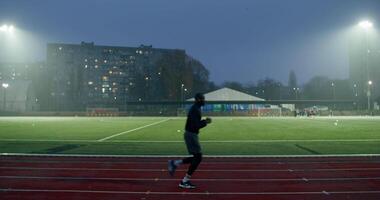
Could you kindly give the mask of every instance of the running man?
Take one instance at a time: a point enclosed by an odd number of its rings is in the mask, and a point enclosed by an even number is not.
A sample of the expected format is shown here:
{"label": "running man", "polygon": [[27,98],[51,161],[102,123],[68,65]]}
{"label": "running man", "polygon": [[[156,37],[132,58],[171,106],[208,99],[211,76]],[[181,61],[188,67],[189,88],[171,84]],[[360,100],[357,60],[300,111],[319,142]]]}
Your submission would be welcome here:
{"label": "running man", "polygon": [[184,138],[188,152],[194,156],[186,158],[179,160],[168,160],[168,171],[172,177],[173,176],[177,167],[182,164],[190,164],[187,172],[182,181],[180,183],[178,187],[192,189],[196,187],[190,181],[190,179],[193,174],[202,160],[202,154],[198,136],[200,129],[204,127],[211,122],[211,118],[207,118],[204,120],[202,120],[201,107],[205,105],[205,98],[203,94],[197,93],[195,96],[195,101],[188,113],[185,129]]}

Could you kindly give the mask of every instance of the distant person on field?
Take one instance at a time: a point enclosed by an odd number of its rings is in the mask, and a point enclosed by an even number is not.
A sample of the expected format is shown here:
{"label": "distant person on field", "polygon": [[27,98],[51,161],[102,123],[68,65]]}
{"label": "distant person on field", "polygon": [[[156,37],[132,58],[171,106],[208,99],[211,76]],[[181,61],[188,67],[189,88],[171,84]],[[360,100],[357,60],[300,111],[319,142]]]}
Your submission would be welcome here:
{"label": "distant person on field", "polygon": [[168,172],[173,176],[177,167],[182,164],[190,164],[187,172],[182,181],[180,182],[179,187],[183,188],[187,188],[191,189],[196,187],[190,181],[191,176],[195,171],[202,160],[202,154],[198,136],[200,129],[204,127],[211,122],[211,118],[207,118],[204,120],[202,120],[201,107],[205,105],[205,98],[203,94],[197,93],[195,96],[195,101],[188,113],[187,118],[185,129],[184,138],[188,152],[194,156],[186,158],[179,160],[168,160]]}

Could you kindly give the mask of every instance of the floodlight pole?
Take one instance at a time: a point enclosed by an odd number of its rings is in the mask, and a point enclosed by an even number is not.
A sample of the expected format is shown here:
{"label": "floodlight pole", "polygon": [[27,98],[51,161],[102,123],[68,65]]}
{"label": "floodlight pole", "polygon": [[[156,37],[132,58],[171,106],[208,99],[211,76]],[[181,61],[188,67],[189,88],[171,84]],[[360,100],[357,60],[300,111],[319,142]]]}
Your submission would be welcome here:
{"label": "floodlight pole", "polygon": [[370,51],[369,48],[369,44],[368,39],[369,41],[368,35],[368,31],[366,28],[365,32],[366,42],[366,58],[365,56],[366,62],[366,69],[368,85],[367,92],[368,103],[367,106],[368,111],[372,110],[371,109],[370,95],[371,96],[370,86],[372,83],[372,81],[370,85],[369,77],[370,75],[369,68],[369,55]]}
{"label": "floodlight pole", "polygon": [[371,109],[371,101],[370,103],[371,97],[371,93],[370,88],[372,84],[372,81],[370,80],[369,63],[369,55],[370,51],[369,46],[369,37],[368,33],[369,29],[373,27],[373,24],[369,21],[363,21],[358,24],[365,32],[365,43],[366,47],[365,52],[365,63],[367,78],[368,83],[367,94],[367,108],[369,112]]}
{"label": "floodlight pole", "polygon": [[[335,89],[335,85],[333,81],[331,84],[332,90],[333,100],[337,99],[336,98]],[[336,109],[336,105],[334,102],[333,106],[334,110]]]}
{"label": "floodlight pole", "polygon": [[296,89],[296,87],[294,88],[293,89],[295,92],[296,100],[298,100],[298,93],[300,89],[300,88],[297,87]]}
{"label": "floodlight pole", "polygon": [[5,112],[6,108],[6,90],[4,87],[3,91],[4,89],[3,103],[3,109]]}
{"label": "floodlight pole", "polygon": [[367,96],[367,103],[368,111],[372,110],[371,109],[371,91],[372,81],[370,81],[372,80],[368,81]]}
{"label": "floodlight pole", "polygon": [[7,89],[9,86],[9,84],[8,83],[4,83],[3,82],[2,87],[4,91],[3,100],[3,109],[5,112],[6,108],[6,93]]}
{"label": "floodlight pole", "polygon": [[183,108],[184,94],[184,86],[185,86],[182,82],[181,87],[181,108]]}

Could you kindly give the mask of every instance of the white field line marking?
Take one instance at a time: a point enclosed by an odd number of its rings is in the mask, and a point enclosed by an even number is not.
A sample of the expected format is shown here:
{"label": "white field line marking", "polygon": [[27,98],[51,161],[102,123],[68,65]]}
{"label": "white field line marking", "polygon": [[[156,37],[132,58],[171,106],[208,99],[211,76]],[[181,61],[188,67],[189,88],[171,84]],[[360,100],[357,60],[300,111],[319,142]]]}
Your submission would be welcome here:
{"label": "white field line marking", "polygon": [[[380,170],[380,168],[330,168],[328,169],[199,169],[196,171],[211,172],[304,172],[325,171],[376,171]],[[0,167],[0,169],[17,170],[65,170],[88,171],[131,171],[158,172],[165,172],[168,170],[166,169],[161,168],[149,169],[138,169],[132,168],[128,169],[122,168],[81,168],[63,167],[65,168],[59,167],[52,168],[48,167]],[[175,171],[187,171],[187,169],[179,169]]]}
{"label": "white field line marking", "polygon": [[[344,178],[313,178],[309,179],[301,178],[279,178],[275,179],[271,178],[265,179],[229,179],[223,178],[217,179],[213,178],[209,179],[198,179],[196,178],[191,180],[202,181],[219,181],[250,182],[265,182],[288,181],[298,181],[302,182],[309,181],[343,181],[366,180],[380,180],[380,177],[348,177]],[[97,177],[66,177],[44,176],[0,176],[0,179],[46,179],[51,180],[49,179],[70,180],[99,180],[122,181],[151,181],[155,182],[160,181],[179,181],[183,179],[151,178],[119,178]]]}
{"label": "white field line marking", "polygon": [[[314,192],[149,192],[149,195],[206,195],[309,195],[307,194],[313,195],[317,194],[321,195],[325,195],[323,191],[316,191]],[[118,191],[96,190],[59,190],[37,189],[20,189],[0,188],[0,192],[32,192],[63,193],[92,193],[115,194],[136,194],[147,195],[146,191],[139,192],[135,191]],[[328,191],[329,194],[379,194],[380,190],[373,190],[371,191]]]}
{"label": "white field line marking", "polygon": [[167,119],[156,122],[143,126],[137,128],[122,132],[116,134],[100,139],[96,140],[99,142],[101,142],[115,137],[128,133],[139,130],[145,128],[159,124],[170,120],[170,119],[171,118]]}
{"label": "white field line marking", "polygon": [[[188,154],[176,155],[112,155],[90,154],[45,154],[23,153],[0,153],[0,157],[3,156],[17,156],[40,157],[55,157],[59,158],[59,157],[88,158],[170,158],[177,157],[190,156]],[[376,158],[380,158],[380,154],[326,154],[324,155],[205,155],[202,157],[215,158],[324,158],[337,157],[341,158],[344,157],[351,158],[349,157]]]}
{"label": "white field line marking", "polygon": [[62,140],[52,139],[0,139],[0,141],[9,142],[97,142],[97,140],[78,140],[66,139],[68,140],[64,139]]}
{"label": "white field line marking", "polygon": [[[138,130],[150,126],[155,125],[166,121],[162,121],[151,124],[141,127],[123,132],[104,138],[96,140],[81,140],[69,139],[65,140],[65,139],[61,140],[53,139],[0,139],[0,141],[9,142],[97,142],[102,141],[100,142],[115,143],[183,143],[183,140],[118,140],[104,141],[109,139],[120,135]],[[380,139],[330,139],[332,140],[326,139],[314,139],[306,140],[302,139],[288,140],[279,140],[273,139],[275,140],[204,140],[200,143],[275,143],[298,142],[380,142]]]}

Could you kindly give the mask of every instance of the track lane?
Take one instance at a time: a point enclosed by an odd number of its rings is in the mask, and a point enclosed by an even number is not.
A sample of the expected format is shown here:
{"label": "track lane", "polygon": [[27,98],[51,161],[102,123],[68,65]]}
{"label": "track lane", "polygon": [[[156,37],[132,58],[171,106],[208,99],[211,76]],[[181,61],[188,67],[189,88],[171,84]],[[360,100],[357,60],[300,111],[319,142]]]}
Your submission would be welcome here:
{"label": "track lane", "polygon": [[73,158],[61,157],[5,157],[0,156],[0,197],[6,199],[40,199],[52,197],[56,199],[127,199],[177,199],[181,198],[192,199],[286,199],[380,199],[380,159],[375,157],[359,159],[355,157],[343,158],[243,158],[206,158],[192,180],[197,184],[198,189],[189,191],[180,189],[176,186],[182,175],[187,169],[182,166],[175,177],[168,177],[166,169],[166,158],[93,158],[77,157]]}

